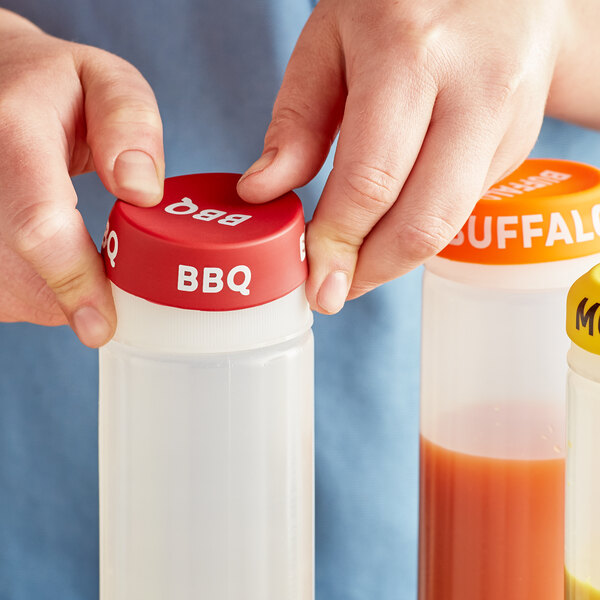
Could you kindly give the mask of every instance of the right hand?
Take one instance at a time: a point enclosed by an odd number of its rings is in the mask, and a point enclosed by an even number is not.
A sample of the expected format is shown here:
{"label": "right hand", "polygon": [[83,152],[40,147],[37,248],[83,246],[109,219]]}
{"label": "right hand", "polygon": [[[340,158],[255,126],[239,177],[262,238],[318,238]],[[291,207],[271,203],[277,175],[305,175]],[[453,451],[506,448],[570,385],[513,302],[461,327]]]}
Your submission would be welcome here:
{"label": "right hand", "polygon": [[82,342],[91,347],[99,347],[112,337],[117,322],[109,283],[105,275],[103,263],[76,207],[77,199],[70,177],[95,169],[109,193],[133,204],[147,206],[156,204],[163,197],[164,161],[161,120],[154,95],[148,83],[131,64],[105,51],[51,37],[26,20],[8,11],[0,9],[0,321],[28,321],[44,325],[70,324]]}
{"label": "right hand", "polygon": [[320,0],[303,30],[287,68],[266,136],[262,155],[238,183],[239,194],[248,202],[265,203],[294,188],[305,185],[320,169],[339,130],[333,166],[306,234],[309,275],[305,288],[312,308],[329,315],[340,310],[347,299],[355,298],[410,271],[441,251],[455,237],[486,190],[521,164],[534,145],[541,126],[551,84],[560,83],[556,74],[572,19],[572,0]]}

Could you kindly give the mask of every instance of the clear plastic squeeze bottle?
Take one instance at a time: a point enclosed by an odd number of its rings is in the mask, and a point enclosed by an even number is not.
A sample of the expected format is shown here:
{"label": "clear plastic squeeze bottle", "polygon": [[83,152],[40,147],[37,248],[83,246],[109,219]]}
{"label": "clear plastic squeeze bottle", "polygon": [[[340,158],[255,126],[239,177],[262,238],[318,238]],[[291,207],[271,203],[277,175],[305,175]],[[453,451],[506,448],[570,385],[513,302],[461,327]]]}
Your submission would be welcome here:
{"label": "clear plastic squeeze bottle", "polygon": [[313,600],[313,357],[312,316],[304,295],[306,270],[303,211],[298,197],[291,193],[265,205],[244,204],[234,191],[239,174],[203,174],[168,178],[163,201],[154,208],[140,208],[118,201],[111,212],[103,244],[103,254],[116,305],[119,325],[114,339],[100,350],[100,558],[101,600]]}
{"label": "clear plastic squeeze bottle", "polygon": [[568,355],[567,467],[566,471],[565,596],[565,600],[600,600],[600,437],[598,433],[600,426],[600,320],[600,264],[578,279],[569,292],[567,303],[567,332],[572,342]]}
{"label": "clear plastic squeeze bottle", "polygon": [[564,305],[570,283],[600,260],[600,170],[585,165],[559,160],[530,160],[486,193],[457,237],[442,253],[427,264],[424,277],[422,357],[419,600],[563,600],[564,586],[565,355],[569,344],[564,329]]}

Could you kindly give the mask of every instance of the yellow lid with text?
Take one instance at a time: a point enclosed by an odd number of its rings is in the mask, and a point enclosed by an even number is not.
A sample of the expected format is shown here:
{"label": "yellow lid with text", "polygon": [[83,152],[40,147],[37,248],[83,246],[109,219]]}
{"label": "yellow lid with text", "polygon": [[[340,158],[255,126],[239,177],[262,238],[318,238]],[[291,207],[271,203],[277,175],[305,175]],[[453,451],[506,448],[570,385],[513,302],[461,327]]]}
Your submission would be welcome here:
{"label": "yellow lid with text", "polygon": [[567,301],[567,334],[574,344],[591,353],[600,355],[600,265],[597,265],[576,281],[569,290]]}

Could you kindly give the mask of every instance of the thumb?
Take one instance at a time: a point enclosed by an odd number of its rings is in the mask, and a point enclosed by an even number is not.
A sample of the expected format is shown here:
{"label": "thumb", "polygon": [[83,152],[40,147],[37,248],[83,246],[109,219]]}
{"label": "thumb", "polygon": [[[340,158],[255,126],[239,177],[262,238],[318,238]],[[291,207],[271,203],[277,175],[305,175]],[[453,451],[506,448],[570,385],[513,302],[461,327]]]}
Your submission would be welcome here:
{"label": "thumb", "polygon": [[307,183],[316,175],[326,158],[337,131],[343,111],[345,89],[341,48],[329,12],[318,4],[298,40],[289,63],[273,109],[272,119],[267,131],[262,155],[244,174],[238,184],[238,192],[243,199],[249,202],[266,202]]}
{"label": "thumb", "polygon": [[80,51],[80,78],[85,97],[85,110],[87,130],[87,142],[91,151],[95,168],[105,187],[114,195],[125,201],[144,206],[157,204],[162,197],[165,171],[161,120],[157,104],[151,87],[135,67],[119,57],[95,48],[83,47]]}

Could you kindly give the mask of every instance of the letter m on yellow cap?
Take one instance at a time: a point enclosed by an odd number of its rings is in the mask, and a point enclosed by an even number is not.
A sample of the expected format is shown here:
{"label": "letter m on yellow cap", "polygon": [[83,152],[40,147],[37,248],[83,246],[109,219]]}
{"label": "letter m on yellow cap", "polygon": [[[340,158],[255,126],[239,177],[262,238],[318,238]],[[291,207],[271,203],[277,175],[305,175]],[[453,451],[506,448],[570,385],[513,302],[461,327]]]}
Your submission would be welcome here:
{"label": "letter m on yellow cap", "polygon": [[597,265],[577,280],[570,288],[567,299],[566,324],[567,334],[574,344],[591,353],[600,355],[600,310],[600,265]]}
{"label": "letter m on yellow cap", "polygon": [[589,334],[590,336],[594,335],[594,326],[595,316],[600,304],[596,302],[586,310],[586,306],[589,299],[585,296],[578,305],[576,313],[576,329],[578,330],[582,327],[588,327]]}

